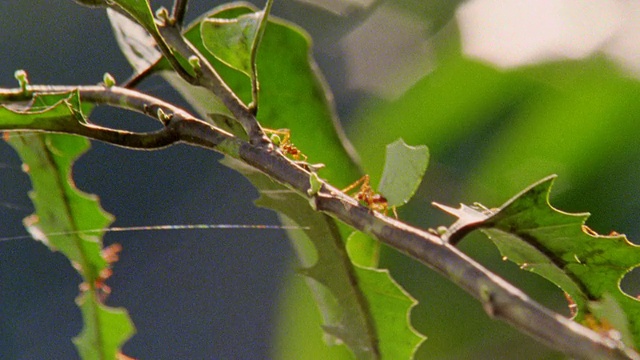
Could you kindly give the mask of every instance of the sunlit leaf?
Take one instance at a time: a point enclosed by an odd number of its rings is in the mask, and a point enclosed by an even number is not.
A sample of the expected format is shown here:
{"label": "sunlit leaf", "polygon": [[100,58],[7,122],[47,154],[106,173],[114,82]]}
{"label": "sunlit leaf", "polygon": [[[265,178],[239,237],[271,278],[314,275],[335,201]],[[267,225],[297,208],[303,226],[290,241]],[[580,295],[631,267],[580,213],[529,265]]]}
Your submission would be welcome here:
{"label": "sunlit leaf", "polygon": [[[410,311],[418,302],[398,284],[394,280],[387,269],[378,269],[379,247],[375,240],[360,232],[354,232],[348,239],[347,248],[350,259],[354,263],[359,284],[368,300],[375,325],[379,332],[380,341],[379,345],[382,359],[411,359],[414,353],[426,337],[416,331],[406,319],[410,318]],[[404,313],[405,317],[399,316]]]}
{"label": "sunlit leaf", "polygon": [[426,337],[416,331],[408,320],[410,316],[410,311],[418,302],[390,277],[389,270],[356,266],[356,272],[359,284],[368,301],[376,328],[378,332],[381,359],[412,359],[415,352]]}
{"label": "sunlit leaf", "polygon": [[249,13],[251,14],[242,15],[234,19],[222,19],[214,17],[208,18],[201,22],[201,30],[203,44],[209,52],[219,60],[227,65],[244,73],[251,78],[252,74],[251,57],[262,16],[262,12]]}
{"label": "sunlit leaf", "polygon": [[80,106],[79,95],[77,91],[70,91],[72,92],[44,94],[35,96],[32,100],[25,104],[17,104],[9,106],[0,106],[0,128],[5,130],[18,129],[32,129],[37,130],[60,131],[73,129],[77,124],[85,122]]}
{"label": "sunlit leaf", "polygon": [[[624,235],[615,234],[606,236],[597,234],[584,225],[589,214],[570,214],[557,210],[550,205],[548,199],[552,183],[555,177],[548,177],[533,185],[510,200],[498,209],[481,211],[465,207],[461,208],[460,213],[467,213],[477,211],[475,215],[461,217],[455,225],[455,231],[466,232],[472,229],[481,229],[496,245],[505,258],[518,264],[523,269],[536,273],[553,282],[566,292],[575,306],[575,320],[589,325],[587,320],[592,312],[590,308],[590,301],[600,301],[610,295],[625,313],[635,344],[640,344],[640,301],[623,292],[619,286],[622,276],[640,264],[640,247],[629,242]],[[612,324],[620,324],[621,320],[612,318],[607,321]]]}
{"label": "sunlit leaf", "polygon": [[146,0],[113,0],[113,2],[119,6],[127,12],[149,31],[152,32],[158,32],[153,13],[150,6],[149,2]]}
{"label": "sunlit leaf", "polygon": [[[71,177],[72,166],[76,159],[89,148],[89,141],[81,137],[61,134],[26,133],[7,133],[5,138],[18,153],[31,180],[33,189],[29,194],[34,205],[36,212],[24,220],[25,225],[34,238],[44,243],[53,250],[63,253],[83,277],[83,292],[78,302],[84,315],[84,329],[76,345],[84,359],[101,359],[114,358],[123,342],[133,334],[133,326],[124,309],[115,309],[107,307],[100,302],[97,294],[105,289],[103,283],[105,271],[110,267],[109,261],[102,256],[102,236],[80,234],[81,230],[107,228],[113,217],[101,208],[95,195],[85,194],[76,188]],[[27,105],[12,109],[0,108],[0,124],[6,125],[12,123],[24,128],[32,125],[47,129],[53,129],[69,122],[69,118],[76,123],[83,120],[83,110],[88,111],[89,107],[81,106],[76,92],[37,97]],[[47,236],[53,233],[57,236]]]}
{"label": "sunlit leaf", "polygon": [[134,334],[135,330],[126,310],[119,308],[114,308],[106,306],[99,301],[93,293],[84,292],[76,301],[81,310],[84,323],[84,327],[79,335],[72,340],[78,349],[82,359],[116,359],[116,355],[124,343]]}
{"label": "sunlit leaf", "polygon": [[406,204],[419,187],[429,162],[429,152],[427,146],[409,146],[401,138],[387,146],[385,163],[382,176],[378,190],[387,200],[389,206],[398,206]]}

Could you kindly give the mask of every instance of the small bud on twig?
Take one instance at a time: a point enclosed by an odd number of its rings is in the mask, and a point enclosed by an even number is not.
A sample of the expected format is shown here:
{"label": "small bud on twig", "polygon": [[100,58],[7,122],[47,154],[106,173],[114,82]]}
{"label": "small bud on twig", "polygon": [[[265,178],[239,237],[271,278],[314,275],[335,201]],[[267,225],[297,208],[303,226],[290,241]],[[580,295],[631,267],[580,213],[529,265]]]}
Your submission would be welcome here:
{"label": "small bud on twig", "polygon": [[116,82],[115,79],[110,73],[106,72],[103,76],[103,83],[105,87],[110,88],[114,86],[115,86]]}
{"label": "small bud on twig", "polygon": [[16,70],[14,74],[15,79],[18,80],[19,85],[21,90],[22,90],[23,94],[28,95],[29,91],[27,89],[28,84],[29,86],[29,82],[26,71],[22,69],[18,70]]}

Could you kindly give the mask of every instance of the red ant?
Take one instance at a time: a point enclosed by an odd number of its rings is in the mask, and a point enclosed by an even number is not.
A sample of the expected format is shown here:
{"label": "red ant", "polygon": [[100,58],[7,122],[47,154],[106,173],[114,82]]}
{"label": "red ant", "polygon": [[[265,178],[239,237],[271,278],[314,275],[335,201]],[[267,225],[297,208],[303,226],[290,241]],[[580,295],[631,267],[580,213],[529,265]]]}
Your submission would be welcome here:
{"label": "red ant", "polygon": [[[278,130],[264,129],[264,131],[271,134],[270,139],[275,145],[279,147],[280,151],[285,154],[290,156],[293,160],[306,162],[307,156],[304,154],[290,141],[291,133],[289,129],[280,129]],[[279,138],[281,134],[282,138]]]}
{"label": "red ant", "polygon": [[[387,215],[389,208],[387,199],[382,195],[375,192],[370,185],[370,180],[369,175],[364,175],[363,177],[342,190],[342,192],[347,193],[360,185],[360,188],[358,192],[352,195],[352,197],[359,201],[365,203],[371,210]],[[391,206],[395,218],[398,218],[395,206]]]}

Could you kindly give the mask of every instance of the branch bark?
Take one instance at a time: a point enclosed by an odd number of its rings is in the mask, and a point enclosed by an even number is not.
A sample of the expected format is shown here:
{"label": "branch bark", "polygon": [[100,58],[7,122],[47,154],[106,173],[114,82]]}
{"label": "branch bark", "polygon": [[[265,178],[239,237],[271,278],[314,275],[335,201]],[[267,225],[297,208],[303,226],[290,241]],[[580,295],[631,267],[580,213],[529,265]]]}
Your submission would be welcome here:
{"label": "branch bark", "polygon": [[[29,86],[30,93],[78,90],[83,101],[114,106],[142,113],[164,123],[165,128],[157,132],[166,135],[136,134],[112,139],[107,136],[96,136],[96,133],[115,130],[101,128],[90,135],[78,131],[76,127],[70,127],[69,132],[122,146],[144,149],[156,148],[182,142],[218,151],[242,161],[267,175],[274,180],[294,190],[314,204],[316,209],[374,237],[397,250],[414,258],[441,274],[480,301],[488,315],[506,322],[550,347],[576,358],[589,359],[640,359],[640,355],[615,340],[605,337],[541,306],[515,287],[491,272],[439,237],[373,211],[324,181],[319,191],[310,193],[311,174],[273,148],[258,145],[243,141],[193,116],[187,112],[163,101],[136,91],[117,87],[106,88],[101,86],[67,87]],[[0,102],[15,102],[29,100],[22,89],[0,90]],[[140,140],[146,136],[153,140],[141,146]],[[159,119],[158,109],[162,110],[167,118]]]}

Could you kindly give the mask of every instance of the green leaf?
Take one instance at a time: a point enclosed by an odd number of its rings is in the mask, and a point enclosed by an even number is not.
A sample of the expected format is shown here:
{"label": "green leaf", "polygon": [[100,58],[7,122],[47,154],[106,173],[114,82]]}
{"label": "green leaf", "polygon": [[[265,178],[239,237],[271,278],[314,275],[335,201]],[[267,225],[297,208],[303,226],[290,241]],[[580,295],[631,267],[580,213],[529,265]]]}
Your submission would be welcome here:
{"label": "green leaf", "polygon": [[350,258],[354,264],[362,267],[377,268],[379,263],[381,246],[379,242],[366,234],[359,231],[354,231],[348,238],[346,247]]}
{"label": "green leaf", "polygon": [[70,233],[84,230],[106,228],[112,222],[112,216],[101,210],[96,196],[83,193],[74,186],[71,177],[71,166],[78,156],[88,149],[89,143],[86,139],[75,136],[52,134],[18,134],[9,134],[8,142],[19,154],[31,179],[33,188],[29,195],[37,212],[25,220],[29,231],[54,250],[60,251],[72,262],[78,264],[85,281],[95,281],[99,276],[99,272],[106,268],[107,262],[100,256],[101,244],[97,237],[88,235],[72,234],[47,237],[43,234],[54,233]]}
{"label": "green leaf", "polygon": [[77,91],[70,92],[45,94],[35,96],[32,101],[25,105],[0,106],[0,128],[5,130],[18,129],[26,129],[56,131],[70,130],[79,125],[86,122],[82,114],[82,110],[86,111],[90,108],[84,106],[81,110],[79,95]]}
{"label": "green leaf", "polygon": [[125,309],[108,307],[101,303],[94,293],[90,292],[84,292],[76,301],[81,310],[84,323],[84,327],[79,335],[73,339],[82,359],[115,359],[121,346],[136,332]]}
{"label": "green leaf", "polygon": [[111,0],[116,4],[128,13],[135,19],[148,31],[154,33],[158,33],[158,29],[156,25],[155,19],[149,3],[147,0]]}
{"label": "green leaf", "polygon": [[224,19],[213,17],[208,18],[200,23],[203,44],[210,53],[223,63],[252,77],[252,54],[257,37],[259,26],[263,18],[263,12],[250,13],[234,19]]}
{"label": "green leaf", "polygon": [[[98,301],[97,293],[102,291],[103,275],[110,265],[102,255],[102,235],[82,235],[79,231],[106,228],[112,221],[112,216],[101,208],[95,195],[85,194],[76,188],[71,177],[71,171],[74,161],[89,148],[89,140],[68,134],[10,133],[5,137],[10,145],[17,151],[31,180],[33,189],[29,194],[37,212],[24,220],[25,225],[34,238],[65,255],[82,276],[86,288],[79,301],[85,322],[83,331],[77,343],[80,352],[84,359],[113,359],[124,341],[132,335],[134,328],[124,310],[106,307]],[[78,120],[84,119],[82,111],[90,111],[89,107],[80,105],[77,92],[39,96],[28,105],[18,109],[0,108],[0,125],[13,124],[22,128],[30,126],[53,129],[61,124],[60,119],[74,118]],[[52,237],[45,234],[57,234]]]}
{"label": "green leaf", "polygon": [[262,38],[266,29],[267,21],[273,0],[268,0],[265,9],[261,11],[243,15],[230,19],[211,17],[204,20],[200,23],[200,31],[202,35],[203,44],[210,53],[223,63],[246,74],[251,79],[251,102],[250,107],[255,109],[258,105],[259,89],[256,56]]}
{"label": "green leaf", "polygon": [[414,147],[406,144],[401,138],[386,146],[386,156],[384,168],[378,191],[387,199],[389,206],[398,206],[406,204],[418,189],[428,165],[429,159],[429,152],[427,147],[423,145]]}
{"label": "green leaf", "polygon": [[251,181],[260,191],[260,198],[256,201],[257,205],[278,211],[284,224],[309,227],[305,231],[292,230],[288,233],[303,268],[299,271],[306,276],[314,297],[322,314],[323,329],[329,336],[326,340],[332,345],[345,343],[359,359],[375,359],[379,357],[378,338],[369,309],[369,305],[358,284],[357,275],[347,255],[340,230],[334,220],[326,215],[315,211],[310,207],[307,201],[291,190],[284,188],[261,173],[237,161],[226,158],[224,164],[239,171]]}
{"label": "green leaf", "polygon": [[[380,341],[379,345],[382,359],[410,359],[426,337],[416,331],[406,319],[410,318],[410,311],[418,302],[398,284],[394,280],[387,269],[377,269],[380,253],[379,255],[380,246],[376,240],[361,232],[356,231],[348,238],[347,249],[350,258],[355,266],[359,284],[369,302],[375,325],[379,332]],[[400,316],[403,312],[405,316],[405,320]]]}
{"label": "green leaf", "polygon": [[[518,264],[523,269],[536,273],[553,282],[566,292],[576,306],[575,320],[589,325],[586,321],[590,315],[595,315],[589,306],[594,301],[600,301],[609,296],[617,302],[626,315],[635,345],[640,344],[640,301],[622,292],[619,286],[622,276],[640,264],[640,247],[629,242],[624,235],[599,236],[584,225],[589,214],[569,214],[553,208],[548,201],[551,186],[555,177],[551,176],[542,180],[520,193],[496,210],[476,210],[465,206],[452,212],[461,217],[449,233],[452,237],[456,232],[465,233],[473,229],[481,229],[496,245],[504,257]],[[621,324],[620,319],[603,319],[612,324]]]}
{"label": "green leaf", "polygon": [[415,352],[426,337],[416,331],[408,321],[411,310],[418,302],[391,278],[388,270],[356,266],[356,273],[359,283],[369,304],[375,325],[378,330],[380,353],[380,359],[412,359]]}

